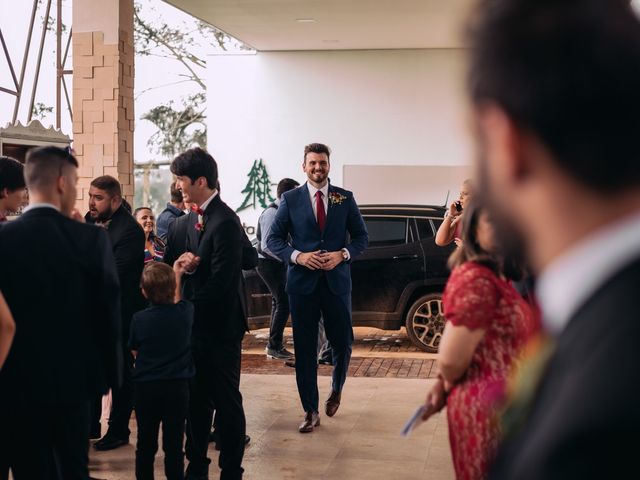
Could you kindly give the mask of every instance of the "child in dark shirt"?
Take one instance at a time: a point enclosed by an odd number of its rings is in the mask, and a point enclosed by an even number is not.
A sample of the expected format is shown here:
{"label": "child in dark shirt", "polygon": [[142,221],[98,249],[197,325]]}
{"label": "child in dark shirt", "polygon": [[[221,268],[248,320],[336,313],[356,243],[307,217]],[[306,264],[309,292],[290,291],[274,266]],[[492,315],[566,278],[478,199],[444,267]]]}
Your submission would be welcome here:
{"label": "child in dark shirt", "polygon": [[195,372],[191,352],[190,340],[193,321],[193,304],[180,299],[178,280],[183,272],[176,266],[176,273],[168,265],[152,261],[144,269],[141,281],[142,292],[150,302],[151,306],[133,316],[130,332],[129,346],[136,357],[133,378],[135,385],[135,407],[138,435],[136,454],[136,479],[141,480],[153,479],[154,460],[158,447],[159,425],[163,426],[163,449],[165,453],[165,474],[168,480],[182,480],[184,476],[184,461],[183,444],[189,396],[188,382]]}

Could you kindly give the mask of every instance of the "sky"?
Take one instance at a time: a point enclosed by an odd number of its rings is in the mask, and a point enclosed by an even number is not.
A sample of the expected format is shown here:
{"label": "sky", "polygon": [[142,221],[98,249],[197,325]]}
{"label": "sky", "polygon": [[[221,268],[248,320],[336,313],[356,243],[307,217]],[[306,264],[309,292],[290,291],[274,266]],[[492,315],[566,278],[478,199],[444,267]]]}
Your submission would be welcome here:
{"label": "sky", "polygon": [[[136,97],[135,109],[136,119],[134,162],[139,163],[162,159],[147,147],[147,140],[155,131],[153,124],[139,118],[148,110],[173,98],[179,105],[179,98],[197,92],[199,87],[191,83],[176,83],[182,70],[177,61],[151,56],[137,56],[136,61],[135,93]],[[0,0],[0,26],[6,42],[16,74],[19,78],[32,6],[31,0]],[[55,106],[55,32],[47,32],[35,103],[41,102],[48,106]],[[35,68],[46,5],[44,0],[37,14],[26,73],[22,99],[18,118],[22,123],[26,123],[35,72]],[[156,22],[169,21],[171,25],[191,30],[195,21],[187,14],[159,0],[137,0],[143,7],[142,16]],[[0,91],[0,127],[12,121],[15,97]],[[4,53],[0,48],[0,87],[15,89]],[[62,131],[72,137],[70,116],[63,95]],[[195,50],[202,58],[214,51],[213,40],[201,38],[201,46]],[[63,0],[62,22],[71,25],[72,0]],[[55,116],[51,112],[41,122],[47,127],[55,123]],[[72,75],[66,77],[70,96],[72,93]],[[50,16],[55,18],[55,0],[52,4]],[[71,67],[72,51],[70,51],[66,69]],[[63,36],[63,49],[66,42],[66,32]]]}

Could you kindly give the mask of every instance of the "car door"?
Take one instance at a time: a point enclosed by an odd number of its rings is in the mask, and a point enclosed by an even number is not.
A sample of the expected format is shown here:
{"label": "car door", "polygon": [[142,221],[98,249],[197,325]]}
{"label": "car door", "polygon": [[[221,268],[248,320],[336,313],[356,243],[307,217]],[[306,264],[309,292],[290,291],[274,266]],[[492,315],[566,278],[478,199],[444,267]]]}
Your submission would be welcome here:
{"label": "car door", "polygon": [[421,245],[424,252],[426,275],[427,279],[446,279],[449,275],[449,270],[447,264],[448,258],[455,249],[455,243],[452,242],[449,246],[443,247],[436,245],[435,240],[435,234],[443,219],[416,217],[416,223]]}
{"label": "car door", "polygon": [[405,216],[365,215],[363,217],[369,233],[369,245],[366,251],[352,263],[352,279],[353,283],[352,302],[354,312],[394,312],[407,283],[424,278],[422,250],[416,234]]}

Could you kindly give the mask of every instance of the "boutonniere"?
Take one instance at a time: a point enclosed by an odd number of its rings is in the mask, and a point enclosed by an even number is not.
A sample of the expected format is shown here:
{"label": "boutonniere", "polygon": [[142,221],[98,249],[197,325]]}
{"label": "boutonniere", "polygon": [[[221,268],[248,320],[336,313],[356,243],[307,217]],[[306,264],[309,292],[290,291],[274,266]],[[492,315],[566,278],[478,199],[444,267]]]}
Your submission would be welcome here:
{"label": "boutonniere", "polygon": [[199,232],[203,232],[205,226],[204,219],[203,214],[204,216],[204,211],[199,207],[195,205],[192,205],[191,210],[196,213],[197,213],[198,217],[197,222],[195,225],[195,229]]}
{"label": "boutonniere", "polygon": [[339,205],[343,203],[347,198],[346,196],[341,194],[337,192],[332,192],[330,193],[329,194],[329,203],[331,206],[334,205]]}

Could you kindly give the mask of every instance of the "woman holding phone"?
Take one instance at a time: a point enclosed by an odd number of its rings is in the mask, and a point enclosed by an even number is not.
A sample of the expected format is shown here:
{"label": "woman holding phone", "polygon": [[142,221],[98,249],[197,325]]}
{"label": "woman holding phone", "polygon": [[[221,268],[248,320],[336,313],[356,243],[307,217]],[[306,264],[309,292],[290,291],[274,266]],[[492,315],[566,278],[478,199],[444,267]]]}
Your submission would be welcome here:
{"label": "woman holding phone", "polygon": [[443,247],[449,245],[454,240],[459,247],[461,244],[461,228],[464,209],[470,201],[472,197],[472,190],[471,179],[466,179],[462,185],[460,191],[459,199],[451,204],[449,209],[445,215],[444,219],[438,230],[435,239],[436,244]]}

